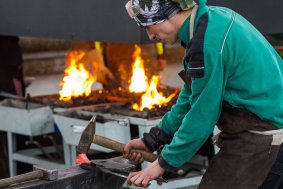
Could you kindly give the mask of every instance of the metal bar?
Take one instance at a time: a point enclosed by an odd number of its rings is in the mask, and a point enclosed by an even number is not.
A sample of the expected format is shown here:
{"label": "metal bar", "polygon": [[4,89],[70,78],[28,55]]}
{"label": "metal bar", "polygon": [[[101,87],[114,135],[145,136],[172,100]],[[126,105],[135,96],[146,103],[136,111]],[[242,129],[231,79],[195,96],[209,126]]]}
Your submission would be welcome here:
{"label": "metal bar", "polygon": [[11,177],[5,179],[1,179],[0,182],[0,188],[3,188],[13,184],[17,184],[23,182],[25,182],[31,180],[39,179],[43,177],[43,172],[41,170],[38,170],[34,171],[27,173],[19,175],[12,177]]}
{"label": "metal bar", "polygon": [[67,144],[63,138],[63,147],[64,157],[64,161],[66,166],[71,166],[71,156],[70,152],[71,154],[70,149],[70,145]]}
{"label": "metal bar", "polygon": [[57,161],[58,162],[50,161],[46,160],[46,159],[31,155],[24,154],[18,153],[20,152],[15,152],[13,155],[13,159],[16,161],[27,163],[33,165],[42,165],[44,167],[53,168],[51,169],[60,168],[64,168],[65,166],[64,164]]}
{"label": "metal bar", "polygon": [[58,154],[60,159],[61,159],[63,155],[62,154],[62,148],[61,150],[60,145],[58,145],[53,136],[49,135],[44,135],[43,138],[48,138],[51,142],[53,146],[55,146],[57,154]]}
{"label": "metal bar", "polygon": [[119,107],[125,104],[125,102],[110,102],[112,103],[107,103],[99,104],[91,105],[79,106],[67,108],[69,110],[81,110],[90,111],[92,112],[99,111],[111,108],[112,107]]}
{"label": "metal bar", "polygon": [[[149,119],[133,117],[122,115],[113,114],[107,113],[101,113],[89,112],[82,110],[78,110],[78,113],[80,113],[84,115],[100,115],[107,119],[124,119],[122,118],[128,119],[130,124],[137,125],[139,125],[143,127],[153,126],[159,123],[161,119],[162,118]],[[59,110],[63,110],[62,109],[58,109],[58,111],[59,113]],[[57,111],[57,108],[54,110]]]}
{"label": "metal bar", "polygon": [[15,142],[16,139],[13,133],[9,132],[7,132],[7,138],[8,148],[8,152],[9,166],[10,176],[15,176],[16,174],[16,163],[13,158],[13,153],[15,149],[16,145],[15,147],[16,140]]}
{"label": "metal bar", "polygon": [[26,100],[26,98],[24,97],[9,93],[8,92],[0,91],[0,96],[8,98],[17,99],[22,100]]}
{"label": "metal bar", "polygon": [[[36,148],[30,148],[32,149],[19,150],[16,152],[26,155],[41,155],[42,153],[42,151],[40,149]],[[56,148],[53,146],[46,146],[48,147],[44,147],[45,151],[48,153],[52,153],[56,152]],[[62,148],[62,146],[59,147]]]}
{"label": "metal bar", "polygon": [[77,154],[76,151],[76,146],[74,145],[70,145],[71,151],[70,155],[71,153],[71,165],[73,165],[73,166],[77,164],[75,162]]}
{"label": "metal bar", "polygon": [[26,141],[26,145],[34,145],[39,149],[41,150],[43,155],[45,156],[50,160],[54,160],[54,158],[48,153],[47,153],[40,143],[37,141],[31,139],[28,141]]}

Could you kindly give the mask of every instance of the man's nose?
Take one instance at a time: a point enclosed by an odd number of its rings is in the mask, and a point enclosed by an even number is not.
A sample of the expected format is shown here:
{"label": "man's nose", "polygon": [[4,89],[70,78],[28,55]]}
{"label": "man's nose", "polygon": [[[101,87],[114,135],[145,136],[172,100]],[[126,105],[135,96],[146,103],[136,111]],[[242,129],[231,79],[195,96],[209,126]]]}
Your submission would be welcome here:
{"label": "man's nose", "polygon": [[151,32],[147,29],[146,30],[147,34],[150,40],[155,40],[156,38],[156,36]]}

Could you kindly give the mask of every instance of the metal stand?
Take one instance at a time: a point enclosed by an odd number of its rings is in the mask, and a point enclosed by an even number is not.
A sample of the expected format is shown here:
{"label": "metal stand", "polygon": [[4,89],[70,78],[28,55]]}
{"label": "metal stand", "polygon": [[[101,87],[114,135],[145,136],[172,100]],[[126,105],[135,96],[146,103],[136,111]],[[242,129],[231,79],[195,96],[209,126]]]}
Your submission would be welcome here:
{"label": "metal stand", "polygon": [[13,159],[13,155],[14,151],[16,148],[16,139],[14,135],[11,132],[7,132],[7,136],[8,152],[9,168],[10,176],[15,176],[16,174],[17,166],[16,168],[16,163]]}
{"label": "metal stand", "polygon": [[[17,151],[16,146],[16,135],[10,132],[7,132],[8,151],[9,167],[10,176],[14,176],[17,175],[17,168],[16,163],[17,161],[34,165],[41,165],[45,167],[52,168],[62,168],[66,166],[70,165],[69,160],[69,158],[66,162],[66,163],[62,162],[58,162],[49,160],[40,156],[40,155],[44,155],[41,150],[40,150],[36,148],[29,149]],[[53,146],[48,146],[50,147],[44,147],[44,149],[48,154],[57,152],[57,148]]]}
{"label": "metal stand", "polygon": [[66,164],[52,161],[38,156],[40,155],[44,155],[43,152],[49,152],[49,153],[57,151],[56,146],[52,147],[41,147],[41,145],[35,141],[31,141],[42,149],[41,150],[35,149],[17,151],[16,146],[16,134],[28,136],[32,137],[35,136],[39,136],[55,132],[54,131],[54,121],[52,116],[52,112],[50,108],[39,104],[13,100],[7,99],[0,102],[0,115],[1,119],[0,130],[7,133],[8,154],[9,168],[10,176],[15,176],[17,168],[16,165],[16,161],[32,164],[37,164],[56,168],[64,166]]}

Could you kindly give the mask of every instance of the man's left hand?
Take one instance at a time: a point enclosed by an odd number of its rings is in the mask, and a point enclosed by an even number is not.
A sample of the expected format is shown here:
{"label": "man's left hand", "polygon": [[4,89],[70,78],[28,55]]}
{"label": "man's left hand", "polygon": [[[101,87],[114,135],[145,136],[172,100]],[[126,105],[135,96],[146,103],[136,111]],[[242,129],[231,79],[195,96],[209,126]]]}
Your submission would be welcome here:
{"label": "man's left hand", "polygon": [[138,172],[133,172],[129,174],[127,181],[129,185],[130,185],[134,184],[135,186],[147,188],[149,186],[149,182],[154,179],[161,177],[164,173],[165,172],[163,168],[159,166],[158,160],[155,160],[150,166],[143,170]]}

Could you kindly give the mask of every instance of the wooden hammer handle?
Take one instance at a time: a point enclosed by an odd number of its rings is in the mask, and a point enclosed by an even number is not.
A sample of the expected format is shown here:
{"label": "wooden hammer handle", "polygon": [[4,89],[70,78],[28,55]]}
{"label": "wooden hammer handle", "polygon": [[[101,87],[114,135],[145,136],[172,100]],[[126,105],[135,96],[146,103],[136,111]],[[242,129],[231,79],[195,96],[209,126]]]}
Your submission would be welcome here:
{"label": "wooden hammer handle", "polygon": [[[94,135],[93,139],[93,143],[94,143],[101,146],[114,150],[118,152],[123,153],[124,151],[125,144],[118,142],[102,136],[96,135]],[[137,149],[134,149],[130,151],[132,152],[136,152],[141,153],[145,161],[152,162],[156,160],[157,159],[157,155],[146,151]]]}
{"label": "wooden hammer handle", "polygon": [[16,184],[23,182],[29,181],[32,180],[39,179],[43,177],[43,172],[40,170],[35,170],[37,171],[33,171],[28,173],[23,174],[8,178],[2,179],[0,181],[0,188],[8,187],[9,185]]}

